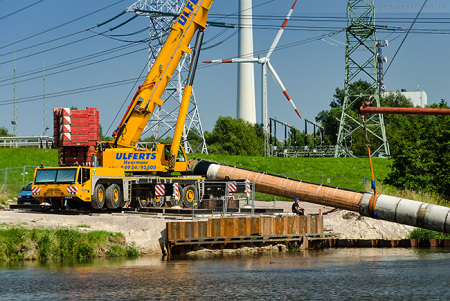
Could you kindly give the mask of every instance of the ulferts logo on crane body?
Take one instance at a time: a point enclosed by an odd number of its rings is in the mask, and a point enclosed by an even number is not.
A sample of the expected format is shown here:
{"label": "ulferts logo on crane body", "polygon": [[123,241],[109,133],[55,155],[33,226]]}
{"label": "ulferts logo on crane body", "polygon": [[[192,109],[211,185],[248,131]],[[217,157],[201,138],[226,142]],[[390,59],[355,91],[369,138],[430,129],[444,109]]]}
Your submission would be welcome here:
{"label": "ulferts logo on crane body", "polygon": [[119,163],[120,168],[130,171],[151,171],[156,169],[155,163],[148,160],[155,160],[157,156],[156,152],[151,153],[143,152],[132,152],[128,153],[116,153],[115,160],[121,160],[121,163]]}
{"label": "ulferts logo on crane body", "polygon": [[178,19],[178,23],[183,26],[186,24],[187,20],[190,16],[193,11],[194,11],[195,7],[198,3],[201,0],[189,0],[186,5],[184,10],[183,11],[180,15]]}
{"label": "ulferts logo on crane body", "polygon": [[138,152],[134,153],[116,153],[116,159],[119,160],[155,160],[156,158],[156,153],[141,153]]}

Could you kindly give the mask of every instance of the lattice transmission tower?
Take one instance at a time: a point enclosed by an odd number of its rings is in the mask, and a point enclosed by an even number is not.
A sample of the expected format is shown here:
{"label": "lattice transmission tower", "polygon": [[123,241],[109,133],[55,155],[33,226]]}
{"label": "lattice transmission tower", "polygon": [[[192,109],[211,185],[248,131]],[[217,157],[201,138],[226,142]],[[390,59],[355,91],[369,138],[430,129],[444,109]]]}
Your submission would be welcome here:
{"label": "lattice transmission tower", "polygon": [[[171,27],[185,5],[186,0],[139,0],[126,9],[128,12],[132,12],[149,18],[150,25],[149,36],[149,70],[155,61],[169,33]],[[167,136],[173,134],[175,128],[186,79],[188,74],[191,59],[190,55],[185,55],[180,62],[161,98],[164,102],[163,106],[158,106],[154,112],[145,129],[143,134],[152,135],[158,140]],[[191,153],[196,152],[207,153],[207,148],[194,91],[193,90],[191,98],[182,138],[182,142],[186,152]],[[194,149],[188,139],[192,134],[201,139],[201,143]]]}
{"label": "lattice transmission tower", "polygon": [[[380,106],[379,82],[377,66],[378,59],[375,20],[374,0],[348,0],[347,11],[346,50],[345,65],[344,100],[339,127],[338,136],[335,151],[335,157],[344,156],[353,156],[353,152],[351,148],[353,134],[363,135],[363,124],[360,115],[356,114],[364,99],[371,98],[372,106]],[[383,115],[380,114],[366,115],[367,132],[373,151],[373,156],[390,156],[389,146],[387,141]],[[354,84],[357,80],[363,80],[369,82],[369,87],[362,92],[358,86]]]}

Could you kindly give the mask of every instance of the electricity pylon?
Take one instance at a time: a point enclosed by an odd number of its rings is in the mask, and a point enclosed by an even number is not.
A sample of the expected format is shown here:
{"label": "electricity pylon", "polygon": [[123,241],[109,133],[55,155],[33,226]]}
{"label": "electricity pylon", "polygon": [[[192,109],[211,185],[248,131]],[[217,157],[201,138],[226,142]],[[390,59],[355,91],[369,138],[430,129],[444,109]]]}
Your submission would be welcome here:
{"label": "electricity pylon", "polygon": [[[183,8],[186,0],[139,0],[126,9],[127,11],[135,13],[139,15],[148,17],[150,21],[149,44],[149,70],[155,61],[163,45],[173,23]],[[163,106],[158,106],[151,117],[143,134],[149,134],[156,138],[157,141],[174,132],[177,120],[179,109],[190,64],[190,55],[185,55],[179,64],[161,98],[164,102]],[[191,98],[182,138],[182,142],[187,153],[199,152],[203,153],[207,153],[207,148],[194,92],[193,90]],[[194,150],[188,140],[189,134],[194,135],[200,138],[201,142]]]}
{"label": "electricity pylon", "polygon": [[[358,111],[364,99],[372,98],[371,102],[373,106],[380,106],[380,95],[378,90],[379,84],[377,65],[377,54],[374,0],[348,0],[347,13],[346,48],[344,94],[345,93],[341,116],[339,123],[339,129],[335,152],[335,157],[344,156],[354,156],[351,147],[351,142],[353,134],[363,131],[363,125],[362,120],[359,115],[355,115],[354,110]],[[372,156],[390,156],[389,146],[387,141],[383,115],[380,114],[366,115],[367,132],[369,140],[374,150]],[[363,91],[356,91],[357,86],[351,84],[359,80],[364,80],[369,83],[369,87]]]}

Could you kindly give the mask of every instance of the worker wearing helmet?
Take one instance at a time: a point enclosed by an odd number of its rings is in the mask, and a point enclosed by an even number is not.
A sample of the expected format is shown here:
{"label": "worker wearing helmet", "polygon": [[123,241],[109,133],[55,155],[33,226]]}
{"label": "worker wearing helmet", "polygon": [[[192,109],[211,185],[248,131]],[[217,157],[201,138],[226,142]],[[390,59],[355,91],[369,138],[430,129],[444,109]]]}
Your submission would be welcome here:
{"label": "worker wearing helmet", "polygon": [[300,201],[299,198],[295,198],[295,201],[292,206],[292,212],[298,215],[299,215],[303,216],[305,211],[305,209],[299,205]]}

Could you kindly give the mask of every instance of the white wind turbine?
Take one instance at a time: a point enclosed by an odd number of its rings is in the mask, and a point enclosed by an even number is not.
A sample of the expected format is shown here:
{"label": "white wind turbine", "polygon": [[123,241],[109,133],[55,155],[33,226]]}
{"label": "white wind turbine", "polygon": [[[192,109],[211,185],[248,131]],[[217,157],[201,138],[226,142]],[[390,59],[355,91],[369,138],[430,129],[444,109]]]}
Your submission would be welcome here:
{"label": "white wind turbine", "polygon": [[287,23],[291,16],[297,2],[297,0],[295,1],[276,36],[266,56],[261,58],[237,58],[217,60],[204,61],[203,63],[247,63],[251,62],[254,63],[258,63],[262,65],[262,92],[263,114],[263,125],[265,133],[265,137],[268,138],[268,116],[267,93],[267,67],[271,73],[273,78],[281,89],[283,94],[290,103],[299,117],[302,118],[294,103],[288,93],[280,78],[273,67],[270,62],[270,57],[274,51],[283,33]]}

